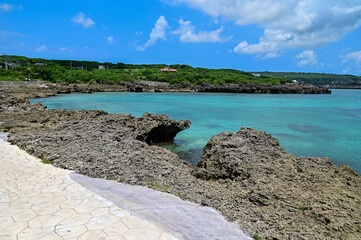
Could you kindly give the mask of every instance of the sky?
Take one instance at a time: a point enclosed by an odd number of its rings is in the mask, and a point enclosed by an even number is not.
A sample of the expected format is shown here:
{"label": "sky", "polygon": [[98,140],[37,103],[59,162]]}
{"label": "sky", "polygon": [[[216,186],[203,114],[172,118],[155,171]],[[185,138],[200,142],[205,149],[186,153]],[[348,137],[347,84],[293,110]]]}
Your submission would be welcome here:
{"label": "sky", "polygon": [[23,55],[29,57],[40,57],[50,59],[68,59],[119,62],[134,64],[186,64],[196,67],[219,68],[231,68],[246,71],[273,71],[316,72],[361,75],[361,0],[340,1],[336,0],[179,0],[108,0],[104,1],[86,0],[28,0],[20,1],[0,0],[0,51],[12,55]]}

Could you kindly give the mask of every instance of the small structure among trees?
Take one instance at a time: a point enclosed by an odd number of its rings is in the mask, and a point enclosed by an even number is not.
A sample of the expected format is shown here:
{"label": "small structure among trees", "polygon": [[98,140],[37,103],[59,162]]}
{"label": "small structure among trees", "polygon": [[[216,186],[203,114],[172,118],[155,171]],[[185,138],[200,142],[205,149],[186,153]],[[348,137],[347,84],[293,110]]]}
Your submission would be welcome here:
{"label": "small structure among trees", "polygon": [[175,69],[170,69],[169,67],[165,67],[165,68],[159,70],[159,72],[177,72],[177,70]]}

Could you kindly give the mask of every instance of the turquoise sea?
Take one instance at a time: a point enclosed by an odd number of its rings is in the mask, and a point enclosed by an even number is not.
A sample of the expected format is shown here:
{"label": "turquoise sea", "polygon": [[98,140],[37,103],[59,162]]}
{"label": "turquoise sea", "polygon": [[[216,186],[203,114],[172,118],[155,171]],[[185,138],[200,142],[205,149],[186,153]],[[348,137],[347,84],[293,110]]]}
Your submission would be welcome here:
{"label": "turquoise sea", "polygon": [[60,95],[43,99],[32,99],[32,103],[40,101],[49,108],[82,109],[91,109],[104,110],[110,113],[129,113],[140,117],[144,112],[157,113],[165,113],[176,120],[189,119],[193,122],[191,128],[178,134],[173,145],[166,146],[191,162],[196,165],[203,148],[212,136],[224,131],[236,131],[241,127],[250,127],[260,130],[264,130],[280,140],[281,145],[289,152],[298,156],[330,157],[336,165],[349,165],[361,174],[361,90],[333,90],[332,95],[276,95],[197,93],[105,93]]}

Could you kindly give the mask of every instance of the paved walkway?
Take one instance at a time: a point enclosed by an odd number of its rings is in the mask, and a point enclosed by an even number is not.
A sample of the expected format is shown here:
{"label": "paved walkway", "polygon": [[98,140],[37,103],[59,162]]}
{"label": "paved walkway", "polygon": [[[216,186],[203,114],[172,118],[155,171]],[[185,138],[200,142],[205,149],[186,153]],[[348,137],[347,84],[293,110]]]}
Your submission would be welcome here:
{"label": "paved walkway", "polygon": [[111,202],[90,191],[71,180],[69,176],[70,171],[43,164],[39,159],[31,156],[17,147],[12,145],[0,139],[0,240],[14,239],[18,240],[68,239],[104,240],[108,239],[141,240],[176,240],[173,236],[164,232],[154,225],[133,215],[128,211],[118,207]]}

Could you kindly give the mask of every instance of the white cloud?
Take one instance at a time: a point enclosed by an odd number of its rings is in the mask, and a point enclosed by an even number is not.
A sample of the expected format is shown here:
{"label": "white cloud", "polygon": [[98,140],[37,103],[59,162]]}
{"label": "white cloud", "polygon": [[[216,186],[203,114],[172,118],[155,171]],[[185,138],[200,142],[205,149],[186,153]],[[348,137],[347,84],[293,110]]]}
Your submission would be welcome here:
{"label": "white cloud", "polygon": [[59,51],[64,52],[74,52],[74,49],[71,49],[67,47],[63,47],[59,48]]}
{"label": "white cloud", "polygon": [[107,36],[107,40],[106,38],[108,44],[112,45],[116,43],[115,42],[114,37],[110,36],[108,38]]}
{"label": "white cloud", "polygon": [[143,51],[149,47],[154,45],[159,39],[166,40],[166,31],[169,27],[168,23],[165,18],[164,16],[160,16],[150,34],[150,38],[149,39],[145,44],[144,46],[137,46],[137,48],[139,51]]}
{"label": "white cloud", "polygon": [[275,58],[279,57],[279,54],[277,53],[271,52],[266,54],[261,58],[264,59],[268,59]]}
{"label": "white cloud", "polygon": [[73,22],[81,25],[85,28],[88,28],[94,25],[95,23],[91,18],[87,17],[86,16],[86,15],[81,12],[79,12],[78,14],[77,12],[77,16],[76,14],[72,19]]}
{"label": "white cloud", "polygon": [[343,71],[345,73],[349,73],[360,74],[361,72],[361,51],[354,51],[356,52],[352,52],[345,55],[340,56],[343,60],[342,62],[347,65]]}
{"label": "white cloud", "polygon": [[343,62],[347,62],[352,61],[359,63],[361,63],[361,51],[355,51],[357,52],[353,52],[346,54],[348,55],[342,56],[343,60]]}
{"label": "white cloud", "polygon": [[318,64],[317,56],[314,51],[306,50],[301,53],[297,55],[296,54],[296,59],[299,61],[298,64],[299,67],[309,68],[316,67]]}
{"label": "white cloud", "polygon": [[191,23],[191,21],[183,21],[182,18],[179,22],[180,26],[178,30],[172,32],[173,34],[180,35],[180,41],[183,42],[221,42],[226,41],[230,39],[230,37],[226,38],[222,38],[220,35],[223,30],[223,26],[218,29],[213,31],[201,31],[197,33],[195,33],[195,29],[196,29]]}
{"label": "white cloud", "polygon": [[15,6],[7,3],[0,3],[0,11],[10,12],[14,7],[15,9]]}
{"label": "white cloud", "polygon": [[323,46],[329,43],[337,41],[348,33],[353,31],[361,25],[361,0],[355,0],[344,1],[334,0],[239,0],[163,0],[172,3],[184,3],[193,8],[200,9],[207,14],[213,17],[222,17],[227,20],[233,21],[236,25],[244,25],[255,24],[264,28],[264,35],[260,38],[258,43],[250,43],[242,41],[235,49],[235,53],[250,54],[259,54],[276,53],[284,49],[291,48],[298,48],[311,49]]}
{"label": "white cloud", "polygon": [[11,36],[20,37],[29,37],[29,35],[21,33],[16,32],[12,32],[1,30],[0,31],[0,38],[11,37]]}
{"label": "white cloud", "polygon": [[47,46],[46,45],[42,45],[35,49],[36,52],[40,52],[45,51],[47,50]]}

